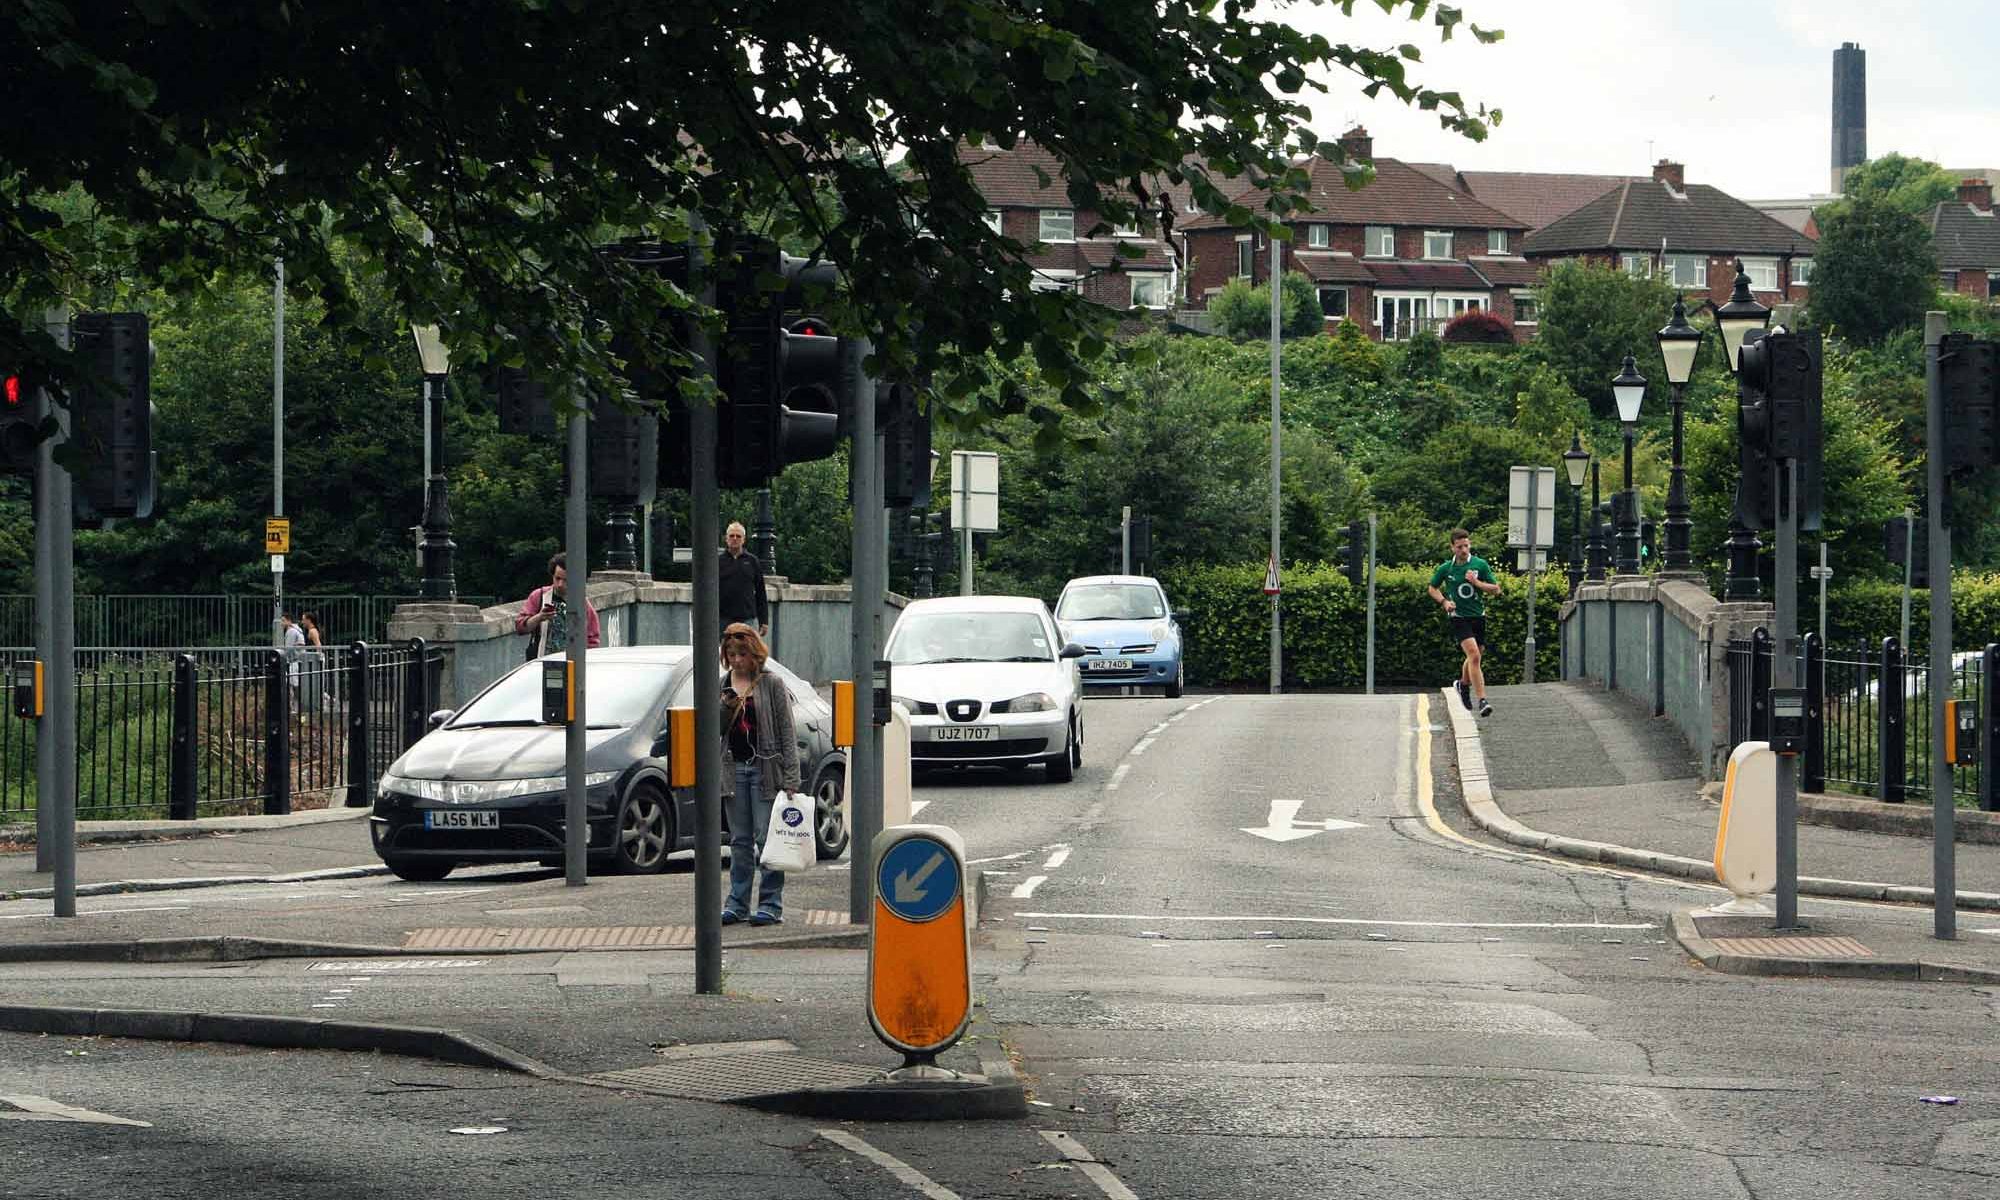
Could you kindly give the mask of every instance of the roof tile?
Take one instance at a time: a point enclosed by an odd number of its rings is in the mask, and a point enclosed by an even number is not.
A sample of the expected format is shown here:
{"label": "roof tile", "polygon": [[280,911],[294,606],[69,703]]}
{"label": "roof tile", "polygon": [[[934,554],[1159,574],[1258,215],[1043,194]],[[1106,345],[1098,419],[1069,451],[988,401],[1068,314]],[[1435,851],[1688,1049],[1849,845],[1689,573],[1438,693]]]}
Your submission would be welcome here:
{"label": "roof tile", "polygon": [[1674,252],[1777,254],[1811,255],[1816,240],[1718,189],[1704,185],[1690,185],[1683,195],[1654,180],[1635,180],[1620,184],[1580,209],[1528,235],[1522,246],[1526,254],[1543,255],[1605,250],[1658,250],[1662,245]]}

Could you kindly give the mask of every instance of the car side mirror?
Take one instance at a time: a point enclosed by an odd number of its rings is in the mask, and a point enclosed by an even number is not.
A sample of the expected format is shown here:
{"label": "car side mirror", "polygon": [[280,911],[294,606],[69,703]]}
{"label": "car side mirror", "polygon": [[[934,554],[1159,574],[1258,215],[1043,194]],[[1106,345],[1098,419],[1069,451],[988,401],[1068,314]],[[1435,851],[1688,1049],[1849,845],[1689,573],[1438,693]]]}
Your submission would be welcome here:
{"label": "car side mirror", "polygon": [[1075,642],[1066,642],[1061,650],[1059,657],[1063,659],[1073,659],[1083,657],[1088,653],[1083,646]]}
{"label": "car side mirror", "polygon": [[434,730],[438,728],[455,716],[455,710],[447,709],[440,709],[431,713],[427,720],[427,729]]}

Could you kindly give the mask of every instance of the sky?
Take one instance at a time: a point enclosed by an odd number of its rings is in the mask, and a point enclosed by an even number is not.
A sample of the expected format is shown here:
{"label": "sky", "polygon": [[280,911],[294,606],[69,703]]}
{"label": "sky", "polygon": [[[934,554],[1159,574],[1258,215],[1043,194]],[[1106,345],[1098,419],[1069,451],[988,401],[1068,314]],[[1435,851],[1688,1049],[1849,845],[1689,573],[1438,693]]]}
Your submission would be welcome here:
{"label": "sky", "polygon": [[1420,23],[1381,13],[1374,0],[1357,0],[1351,19],[1332,4],[1262,0],[1257,16],[1377,49],[1414,42],[1424,59],[1410,68],[1412,81],[1503,110],[1503,120],[1482,144],[1442,130],[1434,117],[1387,97],[1365,98],[1354,76],[1327,76],[1328,94],[1309,93],[1316,134],[1330,140],[1358,121],[1373,135],[1375,155],[1412,162],[1448,162],[1463,169],[1646,175],[1663,156],[1684,164],[1686,183],[1713,185],[1744,200],[1823,194],[1830,189],[1832,53],[1845,41],[1866,50],[1868,155],[1902,152],[1951,168],[2000,167],[2000,89],[1993,74],[2000,59],[2000,1],[1981,0],[1454,0],[1469,23],[1505,31],[1503,41],[1483,46],[1462,28],[1442,44],[1428,14]]}

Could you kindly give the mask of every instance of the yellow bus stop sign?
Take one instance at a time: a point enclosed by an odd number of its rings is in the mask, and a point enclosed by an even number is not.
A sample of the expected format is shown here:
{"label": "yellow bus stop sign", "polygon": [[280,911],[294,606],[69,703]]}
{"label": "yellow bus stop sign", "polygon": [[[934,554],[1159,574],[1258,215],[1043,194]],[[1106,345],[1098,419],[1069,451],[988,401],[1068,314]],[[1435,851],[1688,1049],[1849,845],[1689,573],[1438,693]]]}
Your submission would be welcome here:
{"label": "yellow bus stop sign", "polygon": [[928,1058],[956,1043],[969,1023],[971,1003],[968,905],[964,893],[964,851],[957,833],[946,826],[904,825],[884,829],[874,842],[875,896],[870,935],[868,1009],[871,1025],[884,1043],[913,1057]]}
{"label": "yellow bus stop sign", "polygon": [[290,553],[290,519],[282,517],[271,517],[266,519],[265,528],[266,550],[269,555],[282,555]]}

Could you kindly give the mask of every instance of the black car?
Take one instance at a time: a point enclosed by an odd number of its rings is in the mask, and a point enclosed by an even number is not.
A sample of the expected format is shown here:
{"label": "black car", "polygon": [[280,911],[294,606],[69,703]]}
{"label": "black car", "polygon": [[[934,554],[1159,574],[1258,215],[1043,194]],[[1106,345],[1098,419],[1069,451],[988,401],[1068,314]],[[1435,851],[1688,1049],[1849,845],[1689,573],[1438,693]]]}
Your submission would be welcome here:
{"label": "black car", "polygon": [[[370,824],[374,849],[393,873],[407,880],[435,881],[462,864],[530,861],[561,866],[565,843],[565,727],[543,723],[540,661],[524,664],[485,689],[459,710],[434,716],[435,728],[394,762],[379,782]],[[669,787],[667,709],[693,703],[689,648],[681,645],[591,649],[586,664],[588,853],[593,865],[637,873],[660,871],[672,852],[694,847],[695,791]],[[819,857],[836,858],[849,842],[844,805],[846,753],[832,745],[831,711],[808,684],[773,661],[767,665],[792,691],[803,782],[816,794]]]}

